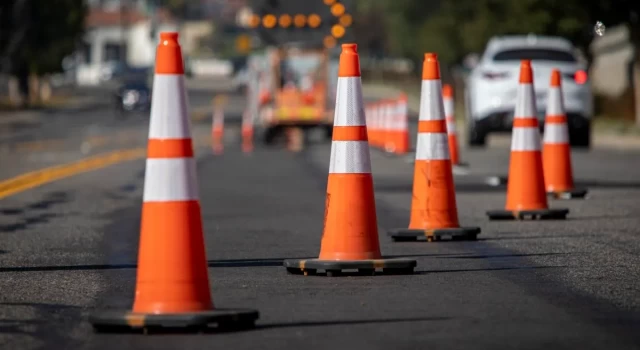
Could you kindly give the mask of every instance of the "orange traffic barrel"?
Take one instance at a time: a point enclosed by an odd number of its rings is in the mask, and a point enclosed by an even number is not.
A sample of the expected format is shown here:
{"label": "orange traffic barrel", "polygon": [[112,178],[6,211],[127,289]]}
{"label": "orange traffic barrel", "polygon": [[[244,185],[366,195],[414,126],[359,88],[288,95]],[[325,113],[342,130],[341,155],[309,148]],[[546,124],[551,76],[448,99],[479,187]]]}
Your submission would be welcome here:
{"label": "orange traffic barrel", "polygon": [[481,231],[479,227],[460,227],[459,223],[448,140],[441,85],[439,64],[435,53],[426,53],[423,65],[423,70],[420,113],[418,127],[417,145],[414,166],[413,192],[409,225],[408,229],[395,229],[388,232],[389,236],[396,241],[415,240],[422,236],[428,241],[439,240],[444,237],[475,240]]}
{"label": "orange traffic barrel", "polygon": [[356,44],[343,44],[339,64],[338,92],[336,105],[325,207],[324,227],[322,235],[320,253],[318,259],[289,259],[284,261],[284,265],[290,273],[316,274],[320,270],[324,270],[328,276],[338,275],[348,270],[357,270],[362,274],[374,275],[378,268],[387,273],[412,273],[416,265],[416,260],[404,258],[394,259],[384,259],[381,254],[379,242],[375,200],[365,116],[363,106],[359,59]]}
{"label": "orange traffic barrel", "polygon": [[166,329],[179,328],[183,330],[200,329],[212,324],[225,328],[243,328],[252,326],[259,315],[258,311],[242,309],[218,309],[214,307],[210,292],[195,160],[184,83],[183,61],[177,33],[162,32],[157,50],[149,133],[141,222],[135,297],[132,310],[119,310],[100,312],[90,316],[90,321],[97,331]]}
{"label": "orange traffic barrel", "polygon": [[541,143],[533,81],[533,75],[530,60],[523,60],[521,64],[515,111],[513,122],[512,140],[507,188],[507,195],[505,209],[487,211],[488,217],[493,220],[523,219],[527,218],[536,219],[565,219],[569,209],[552,209],[548,207],[547,195],[545,190],[541,151]]}

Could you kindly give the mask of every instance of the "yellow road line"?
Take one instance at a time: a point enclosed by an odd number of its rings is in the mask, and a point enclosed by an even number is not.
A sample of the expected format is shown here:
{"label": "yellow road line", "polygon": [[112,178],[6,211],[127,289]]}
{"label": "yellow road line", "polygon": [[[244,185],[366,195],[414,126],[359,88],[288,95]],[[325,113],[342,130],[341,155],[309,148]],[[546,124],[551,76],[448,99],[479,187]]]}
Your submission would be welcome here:
{"label": "yellow road line", "polygon": [[71,163],[61,165],[47,168],[31,172],[0,182],[0,199],[48,183],[61,179],[85,172],[102,168],[118,163],[142,158],[146,156],[146,148],[137,148],[116,151],[87,158]]}

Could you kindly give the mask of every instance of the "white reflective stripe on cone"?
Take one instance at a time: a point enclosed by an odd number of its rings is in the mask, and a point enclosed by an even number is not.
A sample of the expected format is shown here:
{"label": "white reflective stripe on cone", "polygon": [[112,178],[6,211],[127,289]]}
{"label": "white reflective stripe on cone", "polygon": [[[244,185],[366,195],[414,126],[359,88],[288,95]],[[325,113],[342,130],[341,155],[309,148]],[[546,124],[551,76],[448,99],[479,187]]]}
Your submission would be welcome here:
{"label": "white reflective stripe on cone", "polygon": [[444,111],[440,80],[422,80],[420,105],[419,120],[444,120]]}
{"label": "white reflective stripe on cone", "polygon": [[447,98],[442,99],[444,100],[444,112],[446,117],[453,116],[454,114],[454,102],[452,98],[447,97]]}
{"label": "white reflective stripe on cone", "polygon": [[390,120],[391,118],[390,129],[393,130],[397,130],[399,127],[399,120],[396,106],[394,105],[396,104],[392,104],[391,106],[390,104]]}
{"label": "white reflective stripe on cone", "polygon": [[566,123],[557,124],[555,123],[546,123],[544,130],[544,143],[551,144],[569,144],[568,128]]}
{"label": "white reflective stripe on cone", "polygon": [[157,202],[176,201],[197,200],[199,197],[195,162],[194,158],[151,158],[146,160],[145,180],[143,198],[144,202]]}
{"label": "white reflective stripe on cone", "polygon": [[514,118],[536,118],[537,114],[536,109],[534,89],[533,84],[527,83],[519,83],[517,90],[517,95],[515,113]]}
{"label": "white reflective stripe on cone", "polygon": [[417,137],[417,145],[416,160],[445,160],[450,159],[447,134],[443,133],[419,133]]}
{"label": "white reflective stripe on cone", "polygon": [[372,115],[371,116],[371,123],[372,121],[371,128],[373,129],[377,129],[378,125],[378,117],[377,106],[372,106],[371,111]]}
{"label": "white reflective stripe on cone", "polygon": [[371,108],[369,107],[365,107],[365,119],[366,123],[368,126],[372,125],[371,118]]}
{"label": "white reflective stripe on cone", "polygon": [[216,126],[224,126],[224,115],[222,112],[218,111],[217,110],[214,114],[213,119],[213,124]]}
{"label": "white reflective stripe on cone", "polygon": [[191,137],[190,128],[190,119],[187,106],[187,99],[183,75],[169,74],[158,74],[154,77],[153,86],[153,96],[151,105],[149,135],[149,139],[182,139]]}
{"label": "white reflective stripe on cone", "polygon": [[447,126],[447,130],[448,134],[455,134],[456,132],[456,125],[455,120],[447,120],[446,124]]}
{"label": "white reflective stripe on cone", "polygon": [[398,129],[399,130],[407,130],[408,128],[408,122],[407,115],[405,114],[399,116]]}
{"label": "white reflective stripe on cone", "polygon": [[365,141],[332,141],[331,156],[329,173],[339,173],[343,174],[356,173],[371,173],[371,166],[369,150],[369,144]]}
{"label": "white reflective stripe on cone", "polygon": [[513,127],[511,150],[514,151],[537,151],[541,150],[540,133],[538,127]]}
{"label": "white reflective stripe on cone", "polygon": [[339,77],[337,85],[337,99],[335,108],[334,121],[334,126],[362,126],[366,125],[364,110],[362,104],[362,90],[360,77]]}
{"label": "white reflective stripe on cone", "polygon": [[555,116],[564,115],[564,109],[561,89],[557,87],[550,87],[548,94],[547,109],[546,114],[550,116]]}

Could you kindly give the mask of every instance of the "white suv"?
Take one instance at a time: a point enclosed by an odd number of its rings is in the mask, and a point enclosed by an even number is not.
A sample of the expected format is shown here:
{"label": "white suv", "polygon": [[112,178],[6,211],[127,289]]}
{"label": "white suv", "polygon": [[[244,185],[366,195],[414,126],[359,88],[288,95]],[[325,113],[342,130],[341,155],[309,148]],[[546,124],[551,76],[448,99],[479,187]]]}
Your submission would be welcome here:
{"label": "white suv", "polygon": [[485,146],[486,136],[491,132],[511,131],[521,59],[532,59],[537,108],[541,131],[543,129],[545,112],[547,105],[547,94],[551,72],[555,68],[561,70],[565,110],[568,119],[570,142],[573,147],[590,147],[591,122],[593,111],[593,100],[590,83],[586,70],[586,64],[580,61],[572,44],[563,37],[530,36],[508,36],[494,37],[489,41],[481,58],[468,77],[465,92],[465,100],[468,131],[468,142],[470,146]]}

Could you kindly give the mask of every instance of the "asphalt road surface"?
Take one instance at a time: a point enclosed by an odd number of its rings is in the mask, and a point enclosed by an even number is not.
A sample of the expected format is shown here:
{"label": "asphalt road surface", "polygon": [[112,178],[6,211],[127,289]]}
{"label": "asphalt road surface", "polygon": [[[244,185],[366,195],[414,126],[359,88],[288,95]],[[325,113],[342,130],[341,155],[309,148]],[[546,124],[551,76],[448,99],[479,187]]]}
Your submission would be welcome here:
{"label": "asphalt road surface", "polygon": [[[522,222],[488,222],[484,211],[504,207],[504,188],[485,185],[486,176],[507,173],[509,149],[463,150],[462,159],[470,163],[470,174],[455,176],[460,223],[483,228],[477,242],[391,243],[384,230],[407,225],[411,195],[412,165],[403,159],[371,150],[382,251],[385,256],[417,258],[418,264],[415,275],[397,276],[336,277],[288,275],[281,263],[284,258],[316,257],[319,251],[330,144],[314,142],[297,154],[257,144],[253,154],[241,154],[236,126],[227,128],[225,153],[214,157],[208,144],[210,118],[194,121],[200,192],[212,293],[216,307],[256,308],[261,312],[256,328],[245,332],[187,335],[96,335],[87,320],[89,313],[102,308],[130,308],[133,300],[145,158],[130,160],[21,191],[0,200],[0,348],[5,349],[381,349],[463,348],[486,349],[640,349],[640,153],[599,150],[573,153],[577,183],[590,189],[588,200],[550,201],[552,207],[568,207],[571,211],[566,221]],[[55,126],[39,126],[27,132],[31,143],[41,138],[62,139],[60,144],[20,148],[4,146],[0,179],[8,179],[22,173],[119,149],[146,146],[146,117],[115,121],[107,110],[101,109],[72,116],[59,115]],[[233,98],[229,109],[241,110],[242,102]]]}

